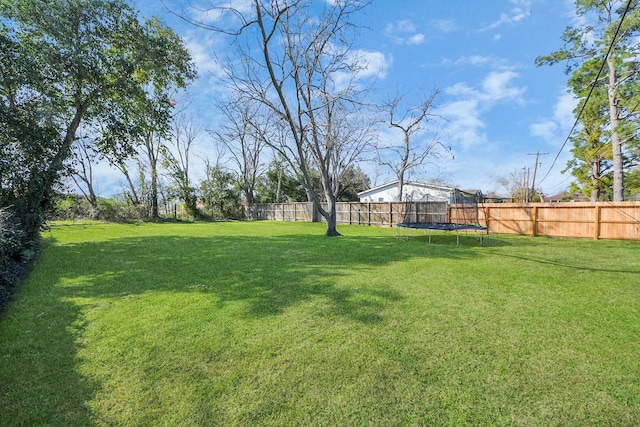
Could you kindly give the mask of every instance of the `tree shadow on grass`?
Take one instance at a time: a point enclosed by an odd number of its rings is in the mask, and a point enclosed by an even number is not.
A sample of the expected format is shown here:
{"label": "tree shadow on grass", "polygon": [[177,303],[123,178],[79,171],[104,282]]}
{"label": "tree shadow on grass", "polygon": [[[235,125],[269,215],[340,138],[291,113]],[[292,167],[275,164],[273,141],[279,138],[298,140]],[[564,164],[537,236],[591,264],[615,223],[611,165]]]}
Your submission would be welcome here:
{"label": "tree shadow on grass", "polygon": [[[391,304],[401,303],[405,297],[383,280],[365,284],[360,277],[361,272],[414,257],[445,257],[463,260],[478,254],[454,247],[433,249],[419,242],[403,244],[391,238],[347,237],[331,239],[321,236],[286,235],[270,237],[224,236],[205,237],[157,236],[117,238],[104,241],[58,245],[52,244],[46,249],[47,269],[37,268],[27,284],[29,289],[19,295],[0,325],[0,332],[13,331],[0,346],[3,366],[0,381],[3,385],[0,424],[37,425],[90,425],[97,422],[89,406],[103,385],[78,371],[82,341],[86,326],[85,309],[93,310],[92,304],[150,293],[194,293],[210,301],[212,308],[243,307],[234,312],[241,319],[258,320],[280,315],[296,305],[321,299],[324,307],[316,316],[331,316],[366,327],[384,321],[384,311]],[[31,294],[39,294],[38,305],[27,300]]]}
{"label": "tree shadow on grass", "polygon": [[[92,414],[86,404],[94,395],[99,385],[91,379],[80,374],[77,370],[77,354],[78,348],[75,331],[82,326],[78,323],[82,316],[80,307],[69,301],[62,301],[55,292],[51,292],[52,297],[45,305],[36,305],[25,299],[31,296],[30,292],[25,296],[21,289],[8,308],[9,313],[4,313],[0,320],[0,415],[0,425],[72,425],[76,426],[93,425]],[[48,282],[39,292],[50,292],[47,288]]]}
{"label": "tree shadow on grass", "polygon": [[520,261],[526,261],[536,263],[545,266],[566,268],[576,270],[580,272],[588,272],[592,273],[599,272],[605,273],[626,274],[632,275],[631,277],[637,277],[640,271],[637,267],[621,266],[614,268],[604,268],[596,265],[590,264],[586,261],[581,263],[574,262],[560,261],[551,257],[545,257],[532,255],[502,254],[500,255],[504,257]]}
{"label": "tree shadow on grass", "polygon": [[[59,275],[50,276],[52,285],[63,282],[70,283],[60,290],[61,296],[69,298],[75,297],[108,298],[154,291],[173,292],[200,292],[216,295],[219,305],[240,301],[246,302],[247,309],[244,315],[252,317],[274,315],[297,303],[316,297],[323,297],[333,308],[335,313],[352,315],[368,308],[368,299],[391,302],[398,301],[402,295],[380,284],[376,286],[360,286],[357,291],[336,283],[338,278],[352,274],[357,282],[357,272],[419,256],[458,258],[462,259],[478,255],[454,247],[435,250],[415,245],[411,248],[388,239],[358,237],[331,239],[321,236],[288,236],[252,238],[247,236],[191,237],[138,237],[60,246],[54,249],[59,260]],[[353,300],[356,291],[360,295],[359,302]]]}

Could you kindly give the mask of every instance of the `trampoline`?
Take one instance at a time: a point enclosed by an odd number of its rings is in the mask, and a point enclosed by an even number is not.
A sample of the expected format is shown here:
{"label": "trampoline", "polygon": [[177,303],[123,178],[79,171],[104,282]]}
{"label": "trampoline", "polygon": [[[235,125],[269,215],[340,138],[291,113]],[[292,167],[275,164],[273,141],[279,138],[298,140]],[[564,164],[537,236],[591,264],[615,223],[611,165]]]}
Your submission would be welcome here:
{"label": "trampoline", "polygon": [[[488,227],[479,224],[478,217],[478,202],[482,197],[480,192],[472,193],[468,193],[457,189],[451,192],[450,203],[454,205],[453,210],[456,222],[422,222],[410,221],[411,217],[419,218],[417,206],[410,197],[407,197],[407,201],[403,217],[403,221],[396,224],[396,238],[400,238],[400,228],[406,229],[405,240],[408,240],[410,235],[410,229],[416,229],[429,230],[429,244],[431,244],[432,231],[437,231],[456,232],[456,246],[460,246],[460,232],[472,231],[477,232],[479,236],[480,244],[484,246],[484,234],[486,233],[488,242],[490,243],[489,232]],[[450,220],[448,213],[440,213],[445,215]]]}

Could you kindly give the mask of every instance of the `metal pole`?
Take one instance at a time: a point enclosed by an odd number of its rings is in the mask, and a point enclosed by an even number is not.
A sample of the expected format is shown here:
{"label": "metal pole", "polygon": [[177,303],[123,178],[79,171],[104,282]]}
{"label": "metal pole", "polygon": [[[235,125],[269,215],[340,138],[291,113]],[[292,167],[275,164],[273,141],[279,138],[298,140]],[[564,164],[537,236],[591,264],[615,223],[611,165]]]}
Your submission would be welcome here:
{"label": "metal pole", "polygon": [[546,155],[550,154],[548,152],[542,153],[538,151],[535,153],[528,153],[528,155],[535,155],[536,157],[534,169],[534,171],[532,183],[532,198],[535,193],[535,184],[536,178],[537,168],[540,164],[541,167],[541,163],[539,163],[539,157],[542,155]]}

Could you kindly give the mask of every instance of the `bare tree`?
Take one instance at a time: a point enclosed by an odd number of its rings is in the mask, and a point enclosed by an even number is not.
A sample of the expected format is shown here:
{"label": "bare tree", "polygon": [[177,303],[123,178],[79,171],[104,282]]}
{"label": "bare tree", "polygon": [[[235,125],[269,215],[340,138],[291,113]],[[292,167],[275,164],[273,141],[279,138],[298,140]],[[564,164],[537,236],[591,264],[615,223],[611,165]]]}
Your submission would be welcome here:
{"label": "bare tree", "polygon": [[526,203],[532,200],[537,199],[541,200],[542,198],[541,192],[537,189],[531,190],[528,183],[529,175],[527,168],[523,168],[522,172],[515,170],[507,175],[494,177],[497,183],[505,190],[506,190],[513,202],[522,202]]}
{"label": "bare tree", "polygon": [[[301,175],[309,200],[314,202],[327,223],[326,236],[337,236],[335,202],[341,171],[356,159],[369,142],[371,126],[362,126],[363,115],[358,113],[362,107],[363,92],[357,81],[358,73],[363,70],[363,63],[347,40],[355,28],[351,17],[365,7],[366,2],[339,0],[323,3],[323,9],[316,15],[312,16],[311,2],[303,0],[251,0],[251,7],[243,10],[231,7],[217,8],[222,16],[233,16],[236,25],[230,29],[211,26],[207,28],[236,36],[237,55],[234,69],[227,63],[228,81],[246,102],[258,102],[271,111],[275,117],[287,127],[286,145],[267,141]],[[312,169],[320,173],[326,204],[322,204],[319,196],[313,187]]]}
{"label": "bare tree", "polygon": [[443,144],[435,139],[427,140],[417,138],[425,131],[426,123],[433,115],[431,111],[434,100],[439,93],[436,89],[432,94],[424,99],[420,105],[403,109],[404,95],[398,95],[389,99],[380,107],[386,116],[385,122],[388,126],[401,132],[401,139],[396,143],[390,143],[377,147],[377,159],[380,164],[390,169],[395,174],[397,181],[397,196],[400,201],[403,196],[406,175],[412,171],[422,166],[430,160],[440,159],[446,149]]}
{"label": "bare tree", "polygon": [[195,218],[199,218],[203,216],[197,206],[197,197],[195,191],[191,184],[189,176],[190,156],[194,143],[200,131],[194,122],[183,114],[180,114],[174,117],[173,126],[173,132],[171,138],[168,142],[171,146],[162,146],[160,152],[163,158],[163,164],[169,173],[169,177],[176,187],[180,198],[182,199],[189,214]]}
{"label": "bare tree", "polygon": [[98,210],[97,197],[94,190],[93,169],[92,164],[99,155],[95,146],[84,137],[76,140],[72,146],[72,154],[71,161],[73,167],[71,177],[74,182],[96,213]]}
{"label": "bare tree", "polygon": [[129,187],[129,192],[125,194],[129,201],[129,202],[135,206],[139,206],[141,204],[141,200],[128,168],[126,161],[120,160],[113,164],[116,168],[122,172],[126,179]]}
{"label": "bare tree", "polygon": [[261,161],[261,155],[268,139],[269,127],[268,117],[257,108],[248,103],[239,101],[235,99],[226,103],[221,103],[219,107],[228,122],[219,130],[210,130],[209,132],[218,142],[228,149],[232,160],[238,171],[239,179],[246,204],[250,205],[254,203],[254,193],[258,178],[264,170],[264,165]]}

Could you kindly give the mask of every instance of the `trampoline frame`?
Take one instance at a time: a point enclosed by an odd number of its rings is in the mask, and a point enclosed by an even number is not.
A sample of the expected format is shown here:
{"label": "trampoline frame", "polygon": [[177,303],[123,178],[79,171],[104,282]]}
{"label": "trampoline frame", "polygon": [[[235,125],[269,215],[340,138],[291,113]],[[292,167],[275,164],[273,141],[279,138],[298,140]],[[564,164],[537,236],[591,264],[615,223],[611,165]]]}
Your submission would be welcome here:
{"label": "trampoline frame", "polygon": [[[464,223],[440,222],[412,222],[408,221],[411,214],[413,201],[408,195],[403,221],[396,224],[396,238],[400,238],[400,228],[405,228],[406,232],[404,240],[408,240],[410,235],[410,229],[418,229],[429,230],[429,244],[431,244],[431,238],[433,230],[440,231],[456,231],[456,246],[460,246],[460,232],[473,231],[478,232],[481,246],[485,245],[483,237],[486,231],[488,243],[490,245],[489,227],[478,224],[478,200],[482,198],[481,192],[473,194],[456,189],[451,194],[450,203],[454,203],[457,206],[461,204],[463,211],[463,221],[469,221]],[[465,205],[471,205],[476,214],[471,218],[467,218],[466,213]],[[448,213],[446,218],[449,219]]]}
{"label": "trampoline frame", "polygon": [[399,228],[405,228],[406,232],[404,240],[409,240],[410,229],[418,229],[429,230],[429,244],[431,244],[431,238],[433,230],[440,231],[456,231],[456,246],[460,246],[460,231],[476,231],[479,235],[480,245],[484,247],[484,241],[483,236],[486,231],[488,244],[490,244],[490,237],[488,227],[479,225],[470,224],[448,223],[396,223],[396,238],[399,238],[400,234]]}

